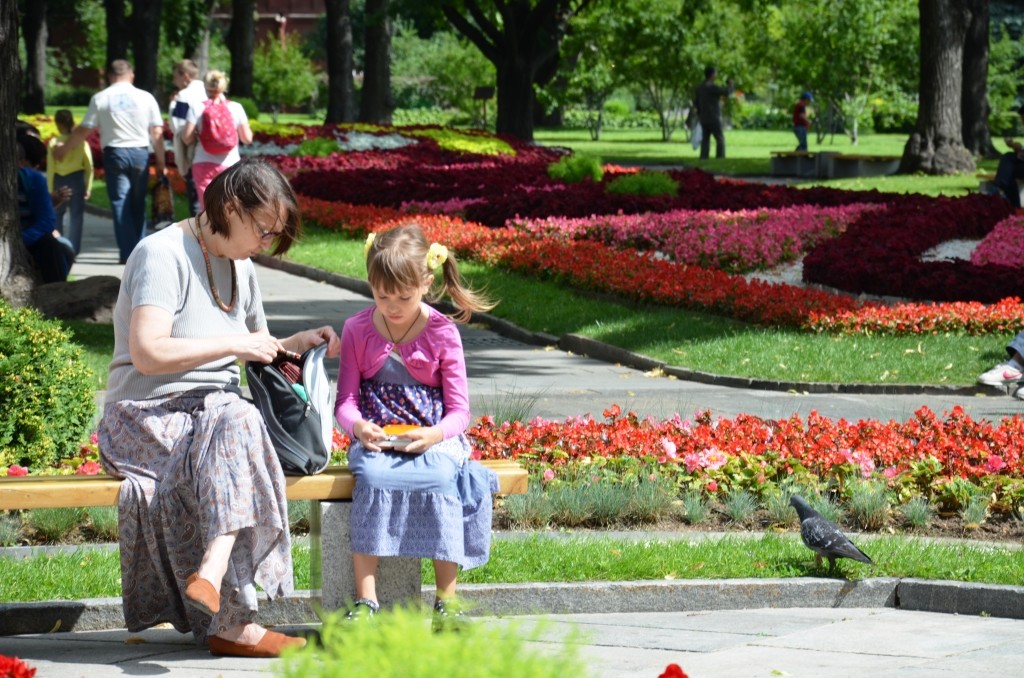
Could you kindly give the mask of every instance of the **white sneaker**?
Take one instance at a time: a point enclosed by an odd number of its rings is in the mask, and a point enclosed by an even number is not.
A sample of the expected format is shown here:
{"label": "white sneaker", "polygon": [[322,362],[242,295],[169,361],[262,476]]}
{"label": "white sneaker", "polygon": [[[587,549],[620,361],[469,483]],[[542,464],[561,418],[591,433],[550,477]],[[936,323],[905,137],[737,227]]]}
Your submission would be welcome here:
{"label": "white sneaker", "polygon": [[1009,362],[1005,362],[997,365],[980,375],[977,381],[981,384],[997,387],[1001,387],[1013,382],[1020,380],[1024,375],[1021,370]]}
{"label": "white sneaker", "polygon": [[1012,396],[1013,398],[1024,401],[1024,387],[1019,386],[1014,389]]}

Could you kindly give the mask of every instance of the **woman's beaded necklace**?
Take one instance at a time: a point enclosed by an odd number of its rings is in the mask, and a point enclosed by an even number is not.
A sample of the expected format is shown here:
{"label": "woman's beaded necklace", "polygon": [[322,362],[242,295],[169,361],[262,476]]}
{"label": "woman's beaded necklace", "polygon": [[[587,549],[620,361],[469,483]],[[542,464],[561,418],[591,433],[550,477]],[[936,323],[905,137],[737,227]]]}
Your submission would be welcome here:
{"label": "woman's beaded necklace", "polygon": [[192,229],[199,242],[206,267],[210,288],[215,301],[221,310],[228,314],[234,309],[237,299],[238,287],[237,274],[233,260],[228,259],[231,275],[231,299],[229,304],[225,305],[220,297],[215,284],[210,260],[206,244],[197,217],[192,224]]}

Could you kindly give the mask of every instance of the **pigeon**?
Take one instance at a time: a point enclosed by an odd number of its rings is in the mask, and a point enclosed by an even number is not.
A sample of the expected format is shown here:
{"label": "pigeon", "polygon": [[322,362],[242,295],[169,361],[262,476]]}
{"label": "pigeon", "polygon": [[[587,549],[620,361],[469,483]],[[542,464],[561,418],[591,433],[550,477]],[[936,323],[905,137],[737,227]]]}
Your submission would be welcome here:
{"label": "pigeon", "polygon": [[829,574],[834,571],[837,558],[849,558],[868,564],[873,564],[872,559],[851,542],[839,529],[836,525],[827,520],[816,511],[799,495],[793,495],[789,502],[796,510],[800,520],[801,536],[804,544],[816,554],[816,564],[820,569],[823,556],[829,560]]}

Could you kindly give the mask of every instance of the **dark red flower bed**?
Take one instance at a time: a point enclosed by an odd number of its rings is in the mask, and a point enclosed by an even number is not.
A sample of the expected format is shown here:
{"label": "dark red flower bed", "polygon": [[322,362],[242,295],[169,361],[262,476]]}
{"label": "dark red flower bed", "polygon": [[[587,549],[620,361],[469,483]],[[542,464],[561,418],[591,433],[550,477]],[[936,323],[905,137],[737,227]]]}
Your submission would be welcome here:
{"label": "dark red flower bed", "polygon": [[961,198],[930,198],[922,196],[909,196],[889,204],[886,209],[865,215],[851,223],[842,235],[818,244],[804,259],[803,280],[853,292],[937,301],[977,301],[992,303],[1019,294],[1024,287],[1024,270],[994,265],[979,266],[966,261],[921,261],[921,254],[943,242],[954,239],[980,240],[1013,211],[1008,203],[1000,198],[986,195],[971,195]]}

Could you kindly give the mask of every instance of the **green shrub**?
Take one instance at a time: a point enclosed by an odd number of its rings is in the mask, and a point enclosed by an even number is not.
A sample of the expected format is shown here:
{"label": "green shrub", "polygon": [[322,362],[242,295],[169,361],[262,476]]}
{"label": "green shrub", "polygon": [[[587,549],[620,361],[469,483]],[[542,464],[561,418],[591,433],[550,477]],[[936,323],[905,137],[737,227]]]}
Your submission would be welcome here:
{"label": "green shrub", "polygon": [[755,101],[747,101],[742,106],[738,106],[734,109],[731,121],[736,129],[752,130],[756,129],[771,130],[787,130],[792,128],[792,119],[791,110],[784,108],[772,107],[763,102]]}
{"label": "green shrub", "polygon": [[275,668],[275,673],[286,678],[314,678],[345,675],[414,678],[467,678],[471,676],[501,676],[505,678],[555,678],[590,675],[578,652],[579,633],[573,630],[559,647],[551,645],[550,629],[542,623],[528,628],[513,622],[490,624],[469,622],[457,633],[433,633],[428,620],[429,612],[420,608],[398,608],[392,611],[383,611],[370,619],[355,623],[344,619],[343,612],[327,615],[320,630],[320,644],[310,643],[300,650],[288,653]]}
{"label": "green shrub", "polygon": [[511,495],[503,499],[502,504],[512,528],[529,529],[545,528],[550,525],[554,515],[554,508],[549,496],[543,489],[541,479],[535,477],[530,480],[527,494],[517,495]]}
{"label": "green shrub", "polygon": [[34,469],[52,466],[61,458],[72,456],[87,435],[95,412],[95,377],[83,360],[82,349],[71,341],[70,334],[56,321],[48,320],[32,308],[13,309],[7,302],[0,301],[0,467],[18,464]]}
{"label": "green shrub", "polygon": [[303,140],[291,154],[292,156],[301,157],[326,157],[341,151],[339,146],[337,140],[331,137],[319,137],[315,138]]}
{"label": "green shrub", "polygon": [[28,512],[26,521],[34,532],[37,538],[49,543],[61,543],[73,532],[77,530],[82,521],[83,510],[79,508],[65,507],[58,508],[41,508],[33,509]]}
{"label": "green shrub", "polygon": [[569,155],[548,166],[547,170],[549,177],[568,183],[578,183],[588,179],[597,182],[603,178],[603,167],[600,158],[583,155]]}
{"label": "green shrub", "polygon": [[849,510],[853,517],[861,528],[867,530],[879,530],[887,524],[891,505],[888,488],[882,482],[867,480],[859,480],[850,484]]}
{"label": "green shrub", "polygon": [[642,171],[635,174],[629,174],[621,176],[607,184],[606,189],[607,193],[644,196],[676,196],[678,192],[678,185],[667,173],[658,171]]}
{"label": "green shrub", "polygon": [[613,116],[620,116],[624,117],[629,115],[632,111],[630,102],[617,98],[613,98],[604,102],[603,109],[605,112]]}
{"label": "green shrub", "polygon": [[248,97],[232,97],[232,100],[240,104],[243,108],[250,122],[255,121],[259,119],[260,111],[256,101]]}
{"label": "green shrub", "polygon": [[118,511],[117,507],[109,506],[96,506],[85,508],[93,535],[99,539],[112,542],[117,541],[118,535]]}

